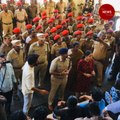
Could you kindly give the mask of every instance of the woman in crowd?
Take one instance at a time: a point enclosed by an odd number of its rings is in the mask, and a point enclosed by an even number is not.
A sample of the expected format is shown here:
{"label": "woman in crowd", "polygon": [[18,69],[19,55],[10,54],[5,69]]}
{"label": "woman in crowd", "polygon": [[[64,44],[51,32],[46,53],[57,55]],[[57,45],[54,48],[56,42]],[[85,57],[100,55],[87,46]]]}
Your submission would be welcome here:
{"label": "woman in crowd", "polygon": [[91,51],[87,50],[85,53],[84,57],[78,62],[77,69],[77,78],[75,86],[75,91],[77,96],[80,94],[78,93],[83,94],[89,93],[91,86],[92,77],[95,76],[94,67],[94,63],[92,58],[92,54]]}

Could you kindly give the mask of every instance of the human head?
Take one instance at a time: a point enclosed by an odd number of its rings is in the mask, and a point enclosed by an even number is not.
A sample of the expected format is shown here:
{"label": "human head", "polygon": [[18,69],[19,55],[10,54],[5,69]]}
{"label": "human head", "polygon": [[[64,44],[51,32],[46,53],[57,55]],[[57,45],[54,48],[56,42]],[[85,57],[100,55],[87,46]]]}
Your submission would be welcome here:
{"label": "human head", "polygon": [[45,120],[46,116],[47,118],[48,113],[48,109],[44,106],[40,106],[36,108],[33,114],[33,116],[34,120]]}
{"label": "human head", "polygon": [[22,112],[24,111],[15,111],[11,116],[11,120],[27,120],[27,116]]}
{"label": "human head", "polygon": [[0,63],[1,63],[5,62],[6,58],[5,54],[1,53],[0,54]]}
{"label": "human head", "polygon": [[79,42],[74,42],[73,45],[74,50],[75,49],[79,49],[79,44],[80,46]]}
{"label": "human head", "polygon": [[21,40],[12,40],[11,42],[13,46],[13,47],[17,53],[18,52],[20,51],[21,44]]}
{"label": "human head", "polygon": [[7,45],[11,44],[11,36],[9,35],[5,35],[3,38],[3,43],[4,41]]}
{"label": "human head", "polygon": [[[67,104],[68,108],[72,109],[76,107],[78,101],[76,97],[77,96],[71,96],[73,95],[69,96],[67,100]],[[73,112],[74,112],[74,111],[73,110]]]}
{"label": "human head", "polygon": [[88,110],[89,108],[89,112],[91,116],[100,116],[100,110],[98,105],[97,102],[91,102],[89,105]]}
{"label": "human head", "polygon": [[35,54],[30,54],[32,55],[29,55],[27,59],[28,63],[31,67],[34,67],[36,64],[37,66],[38,60],[39,55]]}
{"label": "human head", "polygon": [[97,87],[93,87],[92,91],[91,95],[92,93],[92,97],[94,101],[100,101],[102,99],[103,95],[103,93],[101,89]]}
{"label": "human head", "polygon": [[59,53],[63,60],[65,60],[68,56],[68,49],[66,48],[61,48],[59,51]]}
{"label": "human head", "polygon": [[90,50],[86,50],[84,56],[85,59],[89,61],[91,60],[93,56],[91,51]]}
{"label": "human head", "polygon": [[43,45],[45,41],[45,34],[41,33],[39,33],[37,34],[38,40],[39,45]]}

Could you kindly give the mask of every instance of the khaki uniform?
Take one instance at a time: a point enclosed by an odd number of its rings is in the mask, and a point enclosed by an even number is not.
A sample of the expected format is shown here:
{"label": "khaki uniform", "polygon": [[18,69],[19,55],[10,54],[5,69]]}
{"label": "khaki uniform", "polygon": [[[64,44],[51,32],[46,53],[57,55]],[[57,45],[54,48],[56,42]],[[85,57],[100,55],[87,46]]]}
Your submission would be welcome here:
{"label": "khaki uniform", "polygon": [[62,20],[65,18],[65,14],[66,4],[65,2],[58,2],[56,5],[56,7],[60,13]]}
{"label": "khaki uniform", "polygon": [[39,55],[38,62],[39,60],[39,65],[35,67],[35,77],[38,78],[38,73],[39,75],[39,84],[42,86],[44,83],[44,79],[46,74],[48,63],[48,54],[50,51],[50,50],[49,46],[47,42],[45,42],[43,46],[41,46],[37,43],[39,42],[34,42],[36,43],[31,44],[31,46],[30,46],[28,54],[33,54],[34,53]]}
{"label": "khaki uniform", "polygon": [[12,44],[8,45],[6,43],[2,43],[2,45],[0,47],[0,53],[2,53],[6,55],[7,55],[7,54],[12,48]]}
{"label": "khaki uniform", "polygon": [[41,13],[43,12],[46,12],[46,16],[49,18],[50,17],[49,14],[49,7],[41,7],[40,9],[40,13],[39,13],[42,17]]}
{"label": "khaki uniform", "polygon": [[93,46],[94,48],[93,53],[93,57],[95,60],[95,62],[94,62],[97,69],[97,74],[98,72],[97,76],[97,79],[98,85],[101,85],[103,81],[103,70],[106,57],[107,53],[107,49],[109,49],[101,43],[96,41],[95,41]]}
{"label": "khaki uniform", "polygon": [[31,5],[27,7],[26,11],[28,15],[29,24],[30,23],[32,23],[33,18],[35,18],[37,14],[37,6],[35,5]]}
{"label": "khaki uniform", "polygon": [[94,40],[90,39],[92,40],[82,40],[81,43],[80,47],[81,45],[81,49],[85,54],[86,49],[87,50],[93,51],[93,48]]}
{"label": "khaki uniform", "polygon": [[50,67],[50,69],[49,73],[50,71],[51,77],[51,88],[48,99],[48,105],[52,105],[54,100],[55,95],[59,88],[60,88],[60,94],[59,99],[62,100],[64,99],[64,93],[68,78],[68,75],[55,75],[51,74],[52,73],[54,73],[52,72],[61,73],[65,70],[69,70],[70,65],[70,61],[67,57],[66,60],[64,62],[62,61],[61,56],[59,56],[53,60]]}
{"label": "khaki uniform", "polygon": [[11,4],[8,6],[8,10],[12,11],[14,15],[15,10],[15,7]]}
{"label": "khaki uniform", "polygon": [[12,11],[8,10],[7,14],[5,11],[1,11],[0,14],[0,20],[2,21],[3,33],[3,34],[7,35],[5,34],[12,34],[13,27],[13,23],[12,18],[13,20],[13,15]]}
{"label": "khaki uniform", "polygon": [[62,42],[61,46],[60,44],[59,46],[56,42],[52,47],[51,50],[51,54],[55,57],[59,56],[59,50],[62,48],[67,48],[67,46],[65,42]]}
{"label": "khaki uniform", "polygon": [[25,20],[28,16],[25,10],[23,8],[21,11],[18,9],[16,10],[15,11],[15,16],[17,20],[17,27],[21,29],[22,32],[25,32],[26,28],[25,24],[26,26]]}
{"label": "khaki uniform", "polygon": [[53,12],[55,9],[55,2],[53,0],[52,2],[48,2],[49,15],[49,17],[52,17],[53,16]]}
{"label": "khaki uniform", "polygon": [[19,55],[14,49],[14,48],[10,50],[7,55],[7,60],[10,61],[11,61],[11,63],[13,66],[14,72],[15,70],[15,75],[18,81],[19,78],[20,79],[21,79],[22,73],[22,67],[24,64],[24,60],[23,51],[21,48]]}

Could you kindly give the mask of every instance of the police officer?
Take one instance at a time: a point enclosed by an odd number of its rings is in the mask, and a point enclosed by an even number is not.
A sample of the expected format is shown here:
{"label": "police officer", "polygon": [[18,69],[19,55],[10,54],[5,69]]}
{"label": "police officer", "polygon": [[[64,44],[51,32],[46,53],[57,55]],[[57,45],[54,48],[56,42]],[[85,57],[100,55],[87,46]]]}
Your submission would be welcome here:
{"label": "police officer", "polygon": [[[29,49],[29,54],[28,52],[29,55],[34,53],[39,55],[38,61],[39,63],[39,65],[35,67],[35,72],[36,78],[40,79],[37,81],[39,81],[38,85],[43,86],[44,86],[44,79],[46,74],[48,63],[48,54],[50,51],[50,50],[49,46],[47,42],[45,42],[45,35],[43,33],[39,33],[37,34],[38,38],[38,42],[36,42],[32,44],[31,45]],[[38,76],[39,74],[39,78]]]}

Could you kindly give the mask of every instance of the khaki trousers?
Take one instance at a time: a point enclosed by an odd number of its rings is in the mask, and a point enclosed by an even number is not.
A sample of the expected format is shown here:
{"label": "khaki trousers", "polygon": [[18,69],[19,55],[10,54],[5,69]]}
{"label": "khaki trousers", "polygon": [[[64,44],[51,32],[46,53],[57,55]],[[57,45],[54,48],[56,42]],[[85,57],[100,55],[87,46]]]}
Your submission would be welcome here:
{"label": "khaki trousers", "polygon": [[12,34],[13,26],[13,24],[8,25],[4,24],[2,24],[3,29],[3,33],[4,35],[8,34]]}
{"label": "khaki trousers", "polygon": [[22,22],[17,22],[17,27],[21,29],[22,33],[25,32],[26,28],[25,24],[27,23],[24,22],[20,23]]}
{"label": "khaki trousers", "polygon": [[[47,70],[48,62],[46,61],[45,63],[41,64],[39,64],[39,65],[35,67],[35,77],[38,81],[38,83],[40,86],[44,85],[44,80]],[[38,85],[37,84],[37,86],[38,86]]]}
{"label": "khaki trousers", "polygon": [[67,77],[66,77],[63,79],[58,79],[51,77],[51,88],[48,99],[48,105],[52,105],[54,100],[54,98],[56,94],[56,93],[60,87],[60,92],[59,99],[62,100],[64,99],[64,93],[67,82]]}

